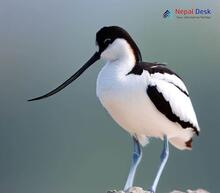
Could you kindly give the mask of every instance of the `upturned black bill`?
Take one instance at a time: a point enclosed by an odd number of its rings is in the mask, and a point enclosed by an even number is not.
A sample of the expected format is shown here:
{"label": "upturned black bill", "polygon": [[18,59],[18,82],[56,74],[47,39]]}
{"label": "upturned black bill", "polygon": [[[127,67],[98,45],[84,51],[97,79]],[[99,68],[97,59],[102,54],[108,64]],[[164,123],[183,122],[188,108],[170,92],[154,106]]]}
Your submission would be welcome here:
{"label": "upturned black bill", "polygon": [[81,67],[78,71],[62,84],[53,90],[46,94],[32,99],[27,100],[29,101],[33,101],[43,99],[51,96],[55,94],[63,89],[75,80],[89,67],[98,60],[100,59],[100,54],[99,52],[95,52],[95,54]]}

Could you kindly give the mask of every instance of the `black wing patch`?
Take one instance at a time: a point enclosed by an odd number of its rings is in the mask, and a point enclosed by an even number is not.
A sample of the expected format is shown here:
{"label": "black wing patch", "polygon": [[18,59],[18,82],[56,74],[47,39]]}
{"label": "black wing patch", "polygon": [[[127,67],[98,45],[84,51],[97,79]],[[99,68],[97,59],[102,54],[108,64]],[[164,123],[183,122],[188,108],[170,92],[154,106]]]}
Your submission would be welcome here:
{"label": "black wing patch", "polygon": [[149,85],[147,89],[147,93],[153,103],[159,111],[167,117],[170,121],[179,123],[180,124],[182,128],[193,128],[193,129],[197,135],[199,135],[199,131],[197,129],[192,123],[183,121],[175,114],[172,111],[170,103],[164,98],[163,94],[158,91],[156,86],[151,86]]}
{"label": "black wing patch", "polygon": [[135,65],[133,68],[128,74],[133,74],[140,75],[142,74],[144,70],[146,70],[151,74],[159,73],[163,74],[166,73],[171,75],[175,75],[179,78],[181,79],[177,74],[168,68],[167,68],[165,64],[156,63],[144,62],[140,62],[136,64]]}
{"label": "black wing patch", "polygon": [[[182,80],[177,74],[168,68],[167,68],[165,64],[154,63],[146,62],[139,62],[141,63],[137,63],[133,68],[128,74],[128,75],[130,74],[141,75],[145,69],[147,71],[151,74],[160,73],[160,74],[164,74],[164,73],[177,76],[180,80]],[[189,94],[185,91],[182,89],[177,85],[171,82],[168,82],[172,84],[177,88],[183,93],[187,96],[189,96]]]}

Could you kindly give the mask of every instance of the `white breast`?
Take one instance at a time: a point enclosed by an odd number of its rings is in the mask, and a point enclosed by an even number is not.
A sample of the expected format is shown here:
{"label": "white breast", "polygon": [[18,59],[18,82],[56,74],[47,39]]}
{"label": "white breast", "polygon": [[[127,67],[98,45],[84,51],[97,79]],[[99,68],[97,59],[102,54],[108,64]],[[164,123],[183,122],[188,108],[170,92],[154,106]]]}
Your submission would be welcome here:
{"label": "white breast", "polygon": [[103,105],[113,118],[118,124],[131,133],[133,133],[132,128],[138,129],[139,127],[136,122],[137,109],[138,105],[137,102],[141,96],[146,95],[144,92],[144,85],[146,88],[146,82],[141,84],[142,79],[137,75],[135,80],[135,78],[130,79],[130,76],[126,76],[125,74],[121,74],[120,71],[119,65],[110,63],[107,63],[100,72],[98,76],[97,83],[97,95]]}
{"label": "white breast", "polygon": [[149,76],[148,72],[144,72],[141,76],[131,75],[128,76],[124,74],[120,73],[120,65],[116,63],[107,63],[102,69],[98,76],[97,83],[97,95],[100,100],[102,104],[108,112],[112,117],[120,126],[131,134],[137,136],[142,144],[146,141],[142,140],[146,137],[157,137],[162,138],[165,133],[169,138],[173,138],[181,134],[182,137],[187,139],[182,139],[185,141],[192,136],[191,132],[187,132],[186,136],[182,135],[180,131],[187,131],[182,129],[179,125],[170,121],[162,114],[158,111],[151,101],[147,95],[146,91],[148,83]]}

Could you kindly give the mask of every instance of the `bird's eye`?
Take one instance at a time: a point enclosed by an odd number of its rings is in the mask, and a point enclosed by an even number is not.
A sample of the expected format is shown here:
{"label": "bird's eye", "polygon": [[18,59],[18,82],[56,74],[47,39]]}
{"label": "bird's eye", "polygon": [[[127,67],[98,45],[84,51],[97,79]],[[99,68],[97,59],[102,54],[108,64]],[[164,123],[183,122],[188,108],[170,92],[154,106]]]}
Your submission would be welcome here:
{"label": "bird's eye", "polygon": [[102,42],[105,44],[109,44],[111,41],[111,39],[109,38],[106,39]]}

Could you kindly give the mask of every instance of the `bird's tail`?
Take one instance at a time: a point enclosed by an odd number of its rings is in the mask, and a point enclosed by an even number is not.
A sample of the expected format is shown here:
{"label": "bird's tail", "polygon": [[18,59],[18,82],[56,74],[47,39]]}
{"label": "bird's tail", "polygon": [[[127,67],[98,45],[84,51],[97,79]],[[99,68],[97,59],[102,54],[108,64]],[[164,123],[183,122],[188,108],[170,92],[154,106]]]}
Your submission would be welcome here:
{"label": "bird's tail", "polygon": [[184,141],[179,137],[177,137],[169,139],[169,141],[172,145],[181,150],[191,150],[192,148],[192,138],[188,139],[190,140]]}

